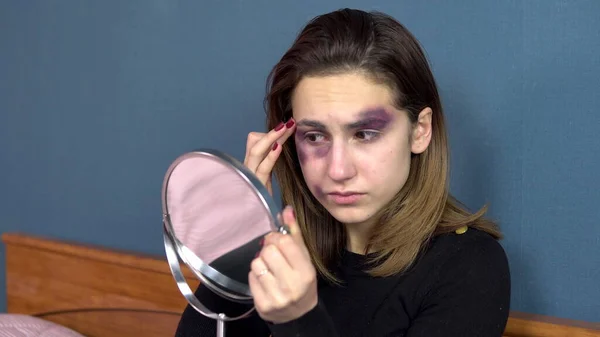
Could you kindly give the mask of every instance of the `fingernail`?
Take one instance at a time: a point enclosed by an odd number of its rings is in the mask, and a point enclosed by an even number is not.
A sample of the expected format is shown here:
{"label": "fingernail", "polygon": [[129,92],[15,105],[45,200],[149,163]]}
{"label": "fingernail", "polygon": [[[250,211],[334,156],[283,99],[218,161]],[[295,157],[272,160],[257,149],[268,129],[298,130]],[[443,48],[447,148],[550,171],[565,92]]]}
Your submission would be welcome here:
{"label": "fingernail", "polygon": [[295,121],[294,122],[293,118],[289,118],[291,119],[286,123],[286,127],[289,128],[290,128],[294,125]]}
{"label": "fingernail", "polygon": [[260,254],[260,252],[258,252],[255,254],[255,258],[258,258]]}
{"label": "fingernail", "polygon": [[264,238],[262,238],[259,243],[260,246],[263,246],[264,244]]}
{"label": "fingernail", "polygon": [[275,131],[278,131],[282,129],[285,124],[282,122],[281,122],[275,127]]}
{"label": "fingernail", "polygon": [[278,145],[278,144],[279,143],[275,142],[272,147],[272,149],[273,151],[277,149]]}

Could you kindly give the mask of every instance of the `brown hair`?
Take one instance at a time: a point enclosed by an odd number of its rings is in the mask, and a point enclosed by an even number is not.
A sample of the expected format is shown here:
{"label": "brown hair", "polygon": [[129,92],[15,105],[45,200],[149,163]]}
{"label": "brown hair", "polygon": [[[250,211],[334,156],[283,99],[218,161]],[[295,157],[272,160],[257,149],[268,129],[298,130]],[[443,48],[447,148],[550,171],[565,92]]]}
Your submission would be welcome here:
{"label": "brown hair", "polygon": [[[412,123],[416,122],[420,111],[429,106],[432,110],[432,139],[426,151],[412,156],[408,180],[393,200],[376,215],[378,223],[369,241],[369,247],[378,248],[373,255],[374,267],[369,271],[372,276],[386,276],[404,271],[411,266],[433,236],[452,231],[466,225],[482,230],[499,239],[501,235],[495,224],[483,218],[486,207],[471,215],[449,192],[448,181],[449,151],[442,107],[435,81],[425,56],[418,42],[409,31],[392,17],[382,13],[343,9],[316,17],[305,26],[293,44],[269,74],[265,102],[268,129],[272,129],[280,122],[292,117],[291,100],[296,85],[304,77],[356,72],[366,75],[377,83],[383,83],[394,91],[396,108],[406,111]],[[328,269],[346,247],[346,236],[344,226],[333,218],[311,194],[303,177],[292,136],[286,143],[281,157],[273,169],[278,180],[284,204],[292,205],[317,271],[332,282],[338,281]]]}

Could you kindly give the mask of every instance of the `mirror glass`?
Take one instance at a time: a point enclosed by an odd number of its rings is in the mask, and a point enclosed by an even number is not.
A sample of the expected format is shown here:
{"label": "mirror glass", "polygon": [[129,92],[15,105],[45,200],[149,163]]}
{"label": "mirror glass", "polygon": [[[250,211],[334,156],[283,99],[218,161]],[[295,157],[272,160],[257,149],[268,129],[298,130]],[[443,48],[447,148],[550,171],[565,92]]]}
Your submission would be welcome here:
{"label": "mirror glass", "polygon": [[240,163],[234,158],[214,150],[193,151],[180,157],[170,166],[163,183],[163,219],[165,229],[180,260],[186,264],[207,287],[223,297],[240,302],[251,302],[251,297],[248,282],[251,261],[261,249],[259,242],[268,232],[280,230],[280,225],[276,219],[279,211],[264,186]]}

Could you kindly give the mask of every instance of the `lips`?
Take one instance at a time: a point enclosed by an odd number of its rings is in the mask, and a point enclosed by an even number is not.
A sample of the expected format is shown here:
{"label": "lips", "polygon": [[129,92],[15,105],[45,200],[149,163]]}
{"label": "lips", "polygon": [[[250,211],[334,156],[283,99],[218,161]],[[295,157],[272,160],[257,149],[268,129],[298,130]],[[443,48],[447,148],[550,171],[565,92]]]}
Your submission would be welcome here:
{"label": "lips", "polygon": [[332,192],[327,194],[331,195],[348,196],[358,194],[362,194],[362,193],[351,191],[349,192]]}
{"label": "lips", "polygon": [[341,205],[351,205],[357,203],[364,195],[364,193],[354,192],[350,191],[352,192],[332,192],[327,194],[328,199],[329,199],[335,203]]}

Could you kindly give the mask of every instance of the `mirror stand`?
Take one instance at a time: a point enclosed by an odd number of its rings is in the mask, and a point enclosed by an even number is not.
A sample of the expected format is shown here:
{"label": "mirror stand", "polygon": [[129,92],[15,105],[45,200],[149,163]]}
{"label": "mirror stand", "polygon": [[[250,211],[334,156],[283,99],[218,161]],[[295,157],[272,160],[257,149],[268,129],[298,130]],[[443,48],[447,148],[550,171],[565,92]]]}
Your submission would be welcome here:
{"label": "mirror stand", "polygon": [[224,337],[225,335],[225,321],[226,317],[223,313],[219,313],[221,314],[218,314],[217,325],[217,337]]}
{"label": "mirror stand", "polygon": [[[190,306],[203,315],[209,318],[215,319],[217,322],[216,337],[225,337],[225,322],[244,318],[251,314],[254,310],[254,308],[237,317],[229,317],[223,313],[216,314],[211,311],[202,304],[194,294],[194,293],[187,282],[180,266],[180,258],[183,259],[181,252],[177,250],[172,238],[168,231],[166,224],[164,224],[163,233],[164,246],[169,267],[180,291],[184,296]],[[205,281],[209,284],[208,280]]]}

